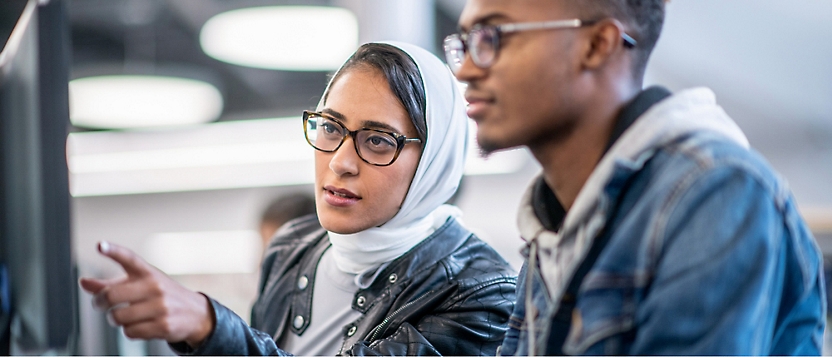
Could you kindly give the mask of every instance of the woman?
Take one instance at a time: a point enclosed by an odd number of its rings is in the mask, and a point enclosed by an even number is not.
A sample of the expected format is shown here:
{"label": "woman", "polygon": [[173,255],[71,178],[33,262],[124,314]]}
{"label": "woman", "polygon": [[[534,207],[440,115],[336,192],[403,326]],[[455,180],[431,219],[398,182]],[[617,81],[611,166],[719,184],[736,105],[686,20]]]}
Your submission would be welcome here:
{"label": "woman", "polygon": [[443,203],[455,193],[462,175],[467,141],[467,122],[462,98],[449,71],[439,59],[421,48],[401,43],[374,43],[361,46],[332,78],[316,111],[303,113],[306,139],[315,149],[317,218],[310,216],[287,223],[272,240],[264,260],[258,300],[253,307],[251,327],[218,302],[182,288],[126,250],[111,244],[100,244],[100,251],[123,265],[129,277],[112,283],[82,278],[81,285],[95,295],[96,306],[111,308],[110,319],[123,327],[129,338],[165,338],[178,353],[219,355],[234,354],[379,355],[494,355],[503,337],[514,301],[514,272],[495,251],[464,228],[457,219],[460,211]]}

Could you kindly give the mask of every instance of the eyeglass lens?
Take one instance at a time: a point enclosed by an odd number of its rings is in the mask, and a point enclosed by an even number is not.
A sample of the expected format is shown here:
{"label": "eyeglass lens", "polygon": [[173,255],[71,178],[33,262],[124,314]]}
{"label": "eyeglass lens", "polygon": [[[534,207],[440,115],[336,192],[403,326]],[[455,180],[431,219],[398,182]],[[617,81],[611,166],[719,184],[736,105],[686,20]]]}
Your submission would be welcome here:
{"label": "eyeglass lens", "polygon": [[452,71],[456,73],[463,63],[466,51],[470,52],[472,59],[476,65],[482,68],[490,66],[493,62],[496,56],[498,41],[498,37],[497,30],[492,27],[485,27],[470,31],[467,35],[463,35],[468,38],[464,41],[462,36],[458,34],[449,36],[445,39],[444,46],[447,61],[450,66]]}
{"label": "eyeglass lens", "polygon": [[[391,134],[370,129],[359,129],[355,134],[353,138],[356,151],[360,157],[371,164],[382,165],[388,165],[395,159],[398,151],[398,140]],[[337,150],[350,132],[342,124],[322,116],[310,114],[307,118],[306,129],[307,141],[318,150],[329,152]]]}

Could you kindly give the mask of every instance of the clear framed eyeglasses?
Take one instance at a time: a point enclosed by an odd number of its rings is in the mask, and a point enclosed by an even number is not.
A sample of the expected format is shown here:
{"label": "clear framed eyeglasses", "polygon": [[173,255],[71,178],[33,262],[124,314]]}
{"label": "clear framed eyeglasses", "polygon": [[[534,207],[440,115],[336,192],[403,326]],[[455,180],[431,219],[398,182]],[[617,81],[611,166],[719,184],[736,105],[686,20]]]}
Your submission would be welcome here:
{"label": "clear framed eyeglasses", "polygon": [[[465,58],[466,53],[470,53],[473,63],[479,68],[488,68],[493,64],[497,57],[499,50],[501,36],[508,33],[536,30],[547,30],[577,28],[594,25],[600,21],[585,21],[576,19],[539,22],[513,23],[494,26],[484,25],[477,25],[468,32],[453,34],[446,37],[443,45],[447,63],[455,74],[460,69]],[[627,34],[622,32],[623,45],[627,48],[635,48],[637,41]]]}

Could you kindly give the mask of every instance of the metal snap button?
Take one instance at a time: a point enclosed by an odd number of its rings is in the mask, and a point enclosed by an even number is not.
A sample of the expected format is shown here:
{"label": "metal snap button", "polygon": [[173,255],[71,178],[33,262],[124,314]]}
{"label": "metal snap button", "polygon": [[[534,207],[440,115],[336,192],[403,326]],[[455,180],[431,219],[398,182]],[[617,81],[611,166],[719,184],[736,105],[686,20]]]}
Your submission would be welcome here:
{"label": "metal snap button", "polygon": [[359,307],[363,307],[364,306],[366,302],[366,298],[362,296],[359,296],[356,301],[356,303]]}
{"label": "metal snap button", "polygon": [[388,278],[388,280],[391,284],[396,282],[397,280],[397,274],[393,273]]}
{"label": "metal snap button", "polygon": [[357,329],[357,327],[356,326],[351,326],[347,332],[347,336],[351,337],[352,336],[356,333]]}
{"label": "metal snap button", "polygon": [[306,290],[304,289],[308,286],[309,280],[306,275],[302,276],[298,279],[297,286],[299,290]]}
{"label": "metal snap button", "polygon": [[303,316],[299,315],[295,317],[293,321],[293,325],[296,329],[300,329],[303,325],[304,324],[304,320]]}

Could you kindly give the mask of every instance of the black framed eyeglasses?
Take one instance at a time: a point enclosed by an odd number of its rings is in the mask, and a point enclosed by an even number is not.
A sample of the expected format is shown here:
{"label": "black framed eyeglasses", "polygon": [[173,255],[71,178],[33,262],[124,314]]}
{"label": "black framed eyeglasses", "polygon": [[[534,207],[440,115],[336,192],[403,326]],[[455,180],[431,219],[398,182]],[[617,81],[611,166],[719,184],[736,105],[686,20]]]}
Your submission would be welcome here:
{"label": "black framed eyeglasses", "polygon": [[403,135],[378,129],[364,128],[352,131],[348,130],[345,125],[333,117],[323,113],[310,111],[303,111],[304,130],[306,141],[315,149],[324,152],[335,152],[341,147],[347,136],[352,137],[354,147],[359,157],[365,162],[377,166],[389,166],[397,159],[405,144],[413,142],[422,142],[420,138],[408,138]]}
{"label": "black framed eyeglasses", "polygon": [[[453,34],[446,37],[443,45],[447,62],[454,74],[460,69],[465,58],[466,53],[470,52],[471,58],[476,66],[482,68],[489,68],[494,62],[498,54],[501,36],[508,33],[535,30],[577,28],[594,25],[600,21],[585,21],[576,19],[540,22],[514,23],[489,26],[477,25],[468,32]],[[635,48],[637,41],[627,34],[622,32],[623,45],[627,48]]]}

